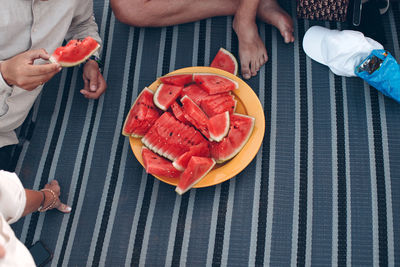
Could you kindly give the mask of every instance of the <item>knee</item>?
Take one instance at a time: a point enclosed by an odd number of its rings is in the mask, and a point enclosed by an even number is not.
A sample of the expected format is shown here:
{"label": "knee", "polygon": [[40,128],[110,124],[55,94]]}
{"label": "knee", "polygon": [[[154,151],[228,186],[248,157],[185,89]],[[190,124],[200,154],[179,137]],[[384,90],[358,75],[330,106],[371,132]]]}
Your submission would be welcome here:
{"label": "knee", "polygon": [[145,5],[142,1],[128,0],[110,0],[110,4],[115,16],[120,22],[133,26],[139,27],[143,27],[152,26],[152,22]]}

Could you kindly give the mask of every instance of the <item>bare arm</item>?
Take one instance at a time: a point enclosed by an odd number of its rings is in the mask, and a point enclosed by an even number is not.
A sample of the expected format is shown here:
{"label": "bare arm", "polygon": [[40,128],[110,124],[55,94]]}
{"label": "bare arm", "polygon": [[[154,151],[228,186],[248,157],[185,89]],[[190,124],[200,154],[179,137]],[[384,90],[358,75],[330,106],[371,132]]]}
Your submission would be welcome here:
{"label": "bare arm", "polygon": [[65,204],[61,203],[59,198],[60,192],[60,188],[57,181],[54,180],[45,186],[45,188],[50,190],[37,191],[35,190],[25,189],[26,199],[26,204],[22,216],[25,216],[33,212],[37,211],[40,207],[44,209],[50,207],[50,209],[55,208],[62,212],[66,213],[71,211],[71,208]]}

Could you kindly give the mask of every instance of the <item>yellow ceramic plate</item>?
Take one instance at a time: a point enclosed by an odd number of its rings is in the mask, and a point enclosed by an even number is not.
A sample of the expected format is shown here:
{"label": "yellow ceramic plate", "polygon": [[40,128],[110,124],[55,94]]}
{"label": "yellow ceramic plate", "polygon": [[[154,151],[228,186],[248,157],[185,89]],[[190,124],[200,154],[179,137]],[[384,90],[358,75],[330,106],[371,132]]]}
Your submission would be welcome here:
{"label": "yellow ceramic plate", "polygon": [[[248,141],[241,151],[232,159],[223,164],[217,164],[212,171],[207,174],[201,181],[194,186],[194,188],[198,188],[216,185],[232,178],[244,169],[252,160],[256,155],[261,145],[264,136],[265,126],[265,119],[262,106],[257,96],[249,86],[242,80],[236,76],[227,72],[215,68],[205,67],[188,67],[171,72],[170,74],[187,73],[213,73],[225,76],[238,82],[239,84],[239,88],[233,91],[237,104],[236,112],[254,117],[255,119],[255,124],[253,132]],[[130,144],[134,154],[143,167],[143,162],[141,154],[142,144],[141,139],[130,137]],[[158,179],[169,184],[176,186],[179,180],[178,178],[171,178],[158,176],[154,176]],[[159,78],[148,87],[154,92],[160,83]]]}

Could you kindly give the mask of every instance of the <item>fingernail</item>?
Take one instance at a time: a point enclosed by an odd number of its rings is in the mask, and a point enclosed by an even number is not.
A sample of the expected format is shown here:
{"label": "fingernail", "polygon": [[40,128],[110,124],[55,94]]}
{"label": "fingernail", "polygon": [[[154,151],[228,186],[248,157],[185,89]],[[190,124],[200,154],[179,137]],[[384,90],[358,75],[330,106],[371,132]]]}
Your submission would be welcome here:
{"label": "fingernail", "polygon": [[72,209],[70,206],[67,206],[66,209],[69,213]]}
{"label": "fingernail", "polygon": [[97,87],[96,85],[91,85],[90,88],[91,91],[96,91]]}

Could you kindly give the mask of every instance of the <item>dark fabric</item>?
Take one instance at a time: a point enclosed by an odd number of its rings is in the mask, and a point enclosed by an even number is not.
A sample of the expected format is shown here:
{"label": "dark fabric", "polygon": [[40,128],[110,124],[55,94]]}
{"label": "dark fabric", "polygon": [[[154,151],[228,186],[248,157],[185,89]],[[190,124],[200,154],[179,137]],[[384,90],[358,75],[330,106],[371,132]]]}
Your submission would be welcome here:
{"label": "dark fabric", "polygon": [[13,169],[11,165],[12,165],[12,153],[14,149],[15,145],[8,145],[10,146],[5,146],[0,148],[0,170],[12,171]]}

